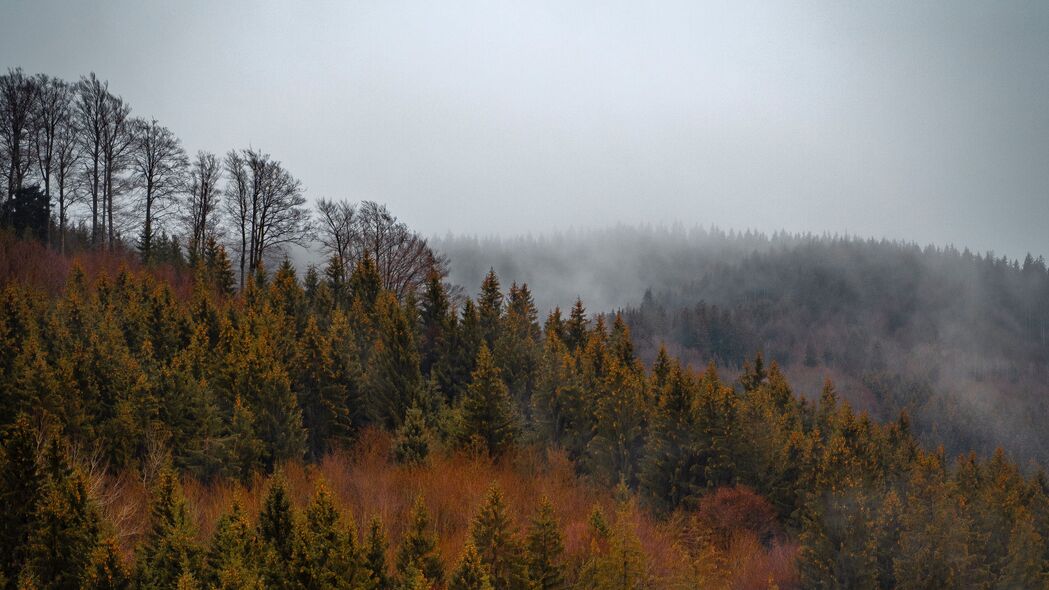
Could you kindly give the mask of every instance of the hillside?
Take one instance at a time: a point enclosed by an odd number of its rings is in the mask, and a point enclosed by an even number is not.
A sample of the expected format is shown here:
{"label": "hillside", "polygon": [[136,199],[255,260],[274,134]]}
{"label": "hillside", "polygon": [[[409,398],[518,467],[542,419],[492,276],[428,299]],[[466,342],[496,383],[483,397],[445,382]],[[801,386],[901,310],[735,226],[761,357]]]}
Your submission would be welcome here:
{"label": "hillside", "polygon": [[[514,285],[505,291],[495,273],[487,274],[477,295],[454,303],[437,273],[401,300],[383,286],[376,264],[365,255],[346,279],[309,270],[301,281],[287,260],[271,273],[255,272],[242,293],[227,291],[230,263],[221,256],[200,261],[194,271],[183,263],[132,269],[118,256],[90,252],[92,271],[37,244],[4,237],[2,255],[22,258],[7,264],[0,304],[0,419],[4,433],[0,467],[0,495],[5,503],[1,552],[5,586],[169,587],[530,588],[615,589],[701,587],[750,588],[773,587],[948,587],[962,579],[1000,587],[1027,587],[1044,576],[1049,559],[1049,486],[1042,471],[1026,472],[1001,451],[985,460],[969,453],[956,458],[916,442],[907,413],[882,422],[845,404],[829,380],[813,402],[797,396],[778,365],[753,356],[731,380],[713,364],[698,372],[664,351],[647,367],[622,317],[589,316],[581,305],[541,322],[529,288]],[[67,261],[43,275],[33,260]],[[63,288],[53,279],[66,268]]]}
{"label": "hillside", "polygon": [[842,384],[851,403],[887,420],[906,408],[921,439],[930,445],[944,444],[952,454],[972,449],[988,455],[1000,444],[1024,459],[1049,460],[1049,437],[1040,424],[1049,394],[1049,276],[1043,259],[1029,256],[1021,262],[949,248],[921,248],[912,244],[837,237],[798,236],[620,227],[608,230],[505,240],[446,237],[435,244],[451,258],[450,280],[474,284],[491,266],[507,281],[526,283],[539,294],[538,306],[567,308],[582,294],[594,312],[620,312],[630,326],[641,357],[651,362],[661,343],[699,367],[711,361],[734,372],[757,350],[778,363],[806,395],[815,395],[826,376]]}

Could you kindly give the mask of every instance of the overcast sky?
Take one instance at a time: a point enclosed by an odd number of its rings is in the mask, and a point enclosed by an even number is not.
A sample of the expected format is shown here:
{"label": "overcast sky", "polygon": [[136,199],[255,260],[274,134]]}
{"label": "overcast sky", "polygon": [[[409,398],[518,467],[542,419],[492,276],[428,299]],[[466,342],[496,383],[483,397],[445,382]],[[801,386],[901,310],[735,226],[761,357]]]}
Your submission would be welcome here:
{"label": "overcast sky", "polygon": [[104,1],[0,0],[0,64],[72,79],[93,69],[142,116],[155,116],[179,135],[188,151],[254,146],[272,154],[302,180],[310,196],[379,200],[423,233],[519,233],[640,222],[857,234],[963,246],[1019,256],[1028,251],[1049,255],[1049,1],[708,2],[424,1],[322,2],[108,0]]}

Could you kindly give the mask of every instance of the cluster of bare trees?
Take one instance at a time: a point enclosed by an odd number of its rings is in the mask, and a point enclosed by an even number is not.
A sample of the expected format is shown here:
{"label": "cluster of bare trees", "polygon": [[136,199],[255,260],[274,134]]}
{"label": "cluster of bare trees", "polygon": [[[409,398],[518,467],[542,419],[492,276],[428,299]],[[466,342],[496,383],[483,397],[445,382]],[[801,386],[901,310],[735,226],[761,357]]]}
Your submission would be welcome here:
{"label": "cluster of bare trees", "polygon": [[420,236],[378,203],[319,200],[316,221],[311,217],[300,181],[268,154],[255,149],[231,150],[223,157],[202,150],[190,159],[177,136],[154,118],[133,117],[131,107],[92,72],[73,83],[42,74],[31,76],[17,68],[0,77],[0,163],[7,182],[1,210],[6,212],[26,187],[42,190],[48,241],[65,252],[67,231],[76,219],[89,228],[89,242],[98,249],[134,242],[146,261],[152,260],[160,234],[178,236],[191,261],[202,255],[210,244],[226,243],[237,256],[241,284],[265,262],[292,245],[309,246],[316,238],[334,270],[346,277],[365,256],[375,263],[385,287],[402,295],[419,288],[433,269],[444,274],[444,263]]}

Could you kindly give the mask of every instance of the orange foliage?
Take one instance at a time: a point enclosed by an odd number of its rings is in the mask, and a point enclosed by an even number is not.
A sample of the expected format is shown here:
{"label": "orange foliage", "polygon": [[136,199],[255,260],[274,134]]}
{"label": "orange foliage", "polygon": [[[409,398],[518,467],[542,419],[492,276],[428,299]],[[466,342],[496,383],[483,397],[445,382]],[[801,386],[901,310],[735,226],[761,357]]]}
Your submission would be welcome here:
{"label": "orange foliage", "polygon": [[[563,534],[568,564],[579,566],[590,556],[592,539],[590,516],[597,505],[611,522],[616,512],[612,491],[577,476],[569,459],[561,452],[526,448],[517,450],[495,463],[485,457],[461,452],[432,452],[428,463],[412,467],[399,465],[390,460],[390,434],[374,429],[364,431],[353,449],[335,452],[316,465],[293,463],[281,467],[293,504],[300,510],[308,503],[318,481],[322,479],[334,495],[345,517],[351,514],[360,535],[373,516],[379,516],[387,528],[392,562],[416,495],[423,495],[440,539],[440,552],[448,567],[453,567],[468,537],[471,524],[489,486],[495,482],[504,493],[510,513],[523,534],[544,495],[552,501]],[[770,577],[783,589],[794,586],[793,561],[796,547],[789,545],[764,546],[755,535],[738,534],[729,543],[721,559],[727,567],[728,588],[767,588]],[[672,581],[686,579],[696,566],[681,542],[687,534],[681,518],[658,521],[644,511],[634,510],[630,513],[653,576],[669,585]],[[248,486],[228,481],[206,483],[190,480],[183,481],[186,496],[197,523],[201,542],[208,540],[220,515],[236,501],[254,518],[259,510],[270,480],[258,478]],[[125,485],[124,492],[109,510],[115,513],[124,510],[136,516],[124,522],[133,529],[119,535],[128,554],[148,519],[147,496],[135,485]],[[733,531],[747,531],[754,526],[744,513],[729,511],[742,519],[740,523],[720,522]],[[754,492],[737,490],[732,497],[746,497]]]}

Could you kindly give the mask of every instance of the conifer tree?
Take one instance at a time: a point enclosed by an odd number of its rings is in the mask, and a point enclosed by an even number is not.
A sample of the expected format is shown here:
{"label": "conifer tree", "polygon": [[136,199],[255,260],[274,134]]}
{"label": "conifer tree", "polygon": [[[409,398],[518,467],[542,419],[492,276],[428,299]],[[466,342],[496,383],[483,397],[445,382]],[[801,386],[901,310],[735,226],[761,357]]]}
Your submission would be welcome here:
{"label": "conifer tree", "polygon": [[477,440],[491,456],[498,457],[510,447],[516,435],[517,427],[513,406],[506,387],[486,345],[482,344],[471,381],[462,404],[463,424],[463,437],[465,441]]}
{"label": "conifer tree", "polygon": [[425,462],[429,453],[431,437],[421,407],[414,405],[407,411],[404,423],[398,430],[394,446],[394,458],[398,463],[412,465],[420,464]]}
{"label": "conifer tree", "polygon": [[520,407],[528,408],[537,383],[539,363],[541,351],[541,334],[538,323],[535,305],[527,285],[517,287],[516,283],[511,286],[507,308],[502,321],[500,333],[492,350],[496,364],[500,369],[512,398],[518,402]]}
{"label": "conifer tree", "polygon": [[459,320],[454,327],[452,342],[450,349],[448,384],[448,396],[450,401],[457,400],[464,394],[470,382],[470,376],[475,368],[476,361],[483,339],[483,335],[476,307],[472,300],[467,298],[462,307]]}
{"label": "conifer tree", "polygon": [[239,504],[235,501],[230,511],[222,515],[217,522],[215,532],[212,536],[206,556],[206,573],[202,578],[210,587],[229,588],[262,588],[262,578],[259,566],[262,555],[258,537],[254,529],[248,521]]}
{"label": "conifer tree", "polygon": [[4,508],[0,512],[0,559],[3,565],[0,575],[8,581],[9,587],[15,584],[25,561],[29,538],[36,525],[36,508],[41,499],[40,490],[43,484],[43,477],[38,468],[36,457],[36,436],[27,416],[21,415],[4,431],[3,452],[0,456],[0,502]]}
{"label": "conifer tree", "polygon": [[283,476],[277,475],[272,480],[260,513],[257,526],[260,539],[272,552],[278,565],[289,566],[292,559],[293,542],[296,530],[290,500],[287,493]]}
{"label": "conifer tree", "polygon": [[125,568],[120,556],[118,547],[115,540],[110,538],[104,540],[96,547],[91,556],[91,561],[86,574],[82,590],[130,590],[132,581]]}
{"label": "conifer tree", "polygon": [[584,345],[587,339],[588,327],[588,322],[585,308],[580,298],[577,298],[575,303],[570,311],[570,315],[565,327],[566,334],[565,343],[571,351]]}
{"label": "conifer tree", "polygon": [[77,588],[86,581],[92,555],[99,543],[100,531],[100,517],[93,502],[89,497],[87,487],[82,475],[77,470],[70,467],[57,441],[52,441],[49,454],[61,455],[48,460],[57,462],[60,471],[51,475],[44,486],[44,494],[36,509],[34,528],[30,535],[26,556],[26,567],[32,574],[38,588]]}
{"label": "conifer tree", "polygon": [[403,421],[406,409],[421,395],[423,384],[419,364],[419,357],[408,316],[391,293],[382,293],[377,306],[380,327],[380,338],[375,342],[369,360],[367,380],[369,389],[368,396],[369,414],[377,421],[389,428],[396,428]]}
{"label": "conifer tree", "polygon": [[190,575],[199,568],[200,550],[195,541],[196,533],[176,474],[170,469],[165,469],[161,473],[156,484],[151,505],[151,524],[145,540],[140,546],[136,560],[135,583],[137,588],[150,589],[168,589],[177,586],[184,574]]}
{"label": "conifer tree", "polygon": [[493,586],[490,582],[489,576],[473,543],[468,542],[465,547],[461,558],[452,576],[448,586],[448,590],[493,590]]}
{"label": "conifer tree", "polygon": [[349,384],[340,379],[330,339],[320,330],[315,318],[311,317],[307,323],[296,350],[294,387],[302,409],[304,424],[307,431],[307,449],[309,457],[315,460],[320,459],[333,442],[349,440],[352,429],[351,405]]}
{"label": "conifer tree", "polygon": [[368,537],[364,546],[363,565],[368,578],[367,588],[371,590],[392,590],[392,582],[388,573],[386,556],[387,542],[384,528],[381,520],[377,516],[372,519],[369,529]]}
{"label": "conifer tree", "polygon": [[1001,575],[996,584],[996,588],[1044,588],[1048,582],[1044,558],[1046,547],[1045,541],[1037,530],[1031,513],[1024,509],[1020,509],[1017,514],[1008,541],[1008,549]]}
{"label": "conifer tree", "polygon": [[347,524],[335,506],[331,494],[324,485],[320,484],[306,510],[304,523],[294,550],[295,571],[299,584],[306,588],[354,589],[364,587],[367,580],[357,554],[356,540],[352,527]]}
{"label": "conifer tree", "polygon": [[422,296],[420,315],[421,338],[420,343],[420,365],[423,376],[428,379],[434,371],[448,371],[448,347],[451,343],[449,338],[450,334],[451,306],[446,290],[437,271],[432,269],[427,277]]}
{"label": "conifer tree", "polygon": [[228,423],[225,428],[225,435],[221,450],[221,467],[227,475],[246,482],[254,472],[260,467],[264,451],[262,441],[257,437],[255,429],[255,416],[249,407],[243,403],[241,398],[238,394],[234,399],[231,415]]}
{"label": "conifer tree", "polygon": [[473,522],[471,536],[481,561],[490,573],[492,586],[496,590],[524,590],[527,586],[526,564],[523,558],[521,546],[514,526],[508,514],[502,493],[494,483],[489,489],[478,513]]}
{"label": "conifer tree", "polygon": [[484,341],[490,350],[494,348],[500,332],[501,326],[503,299],[499,281],[493,269],[490,269],[482,282],[481,291],[477,299],[477,306],[480,328]]}
{"label": "conifer tree", "polygon": [[396,569],[402,583],[409,578],[413,570],[420,572],[430,583],[441,584],[444,578],[444,571],[437,544],[437,536],[431,529],[429,513],[421,496],[416,499],[409,516],[408,527],[401,542],[401,546],[397,554]]}
{"label": "conifer tree", "polygon": [[554,514],[553,507],[548,498],[543,497],[529,529],[525,543],[528,577],[534,590],[560,590],[566,587],[564,559],[564,546],[561,534]]}

